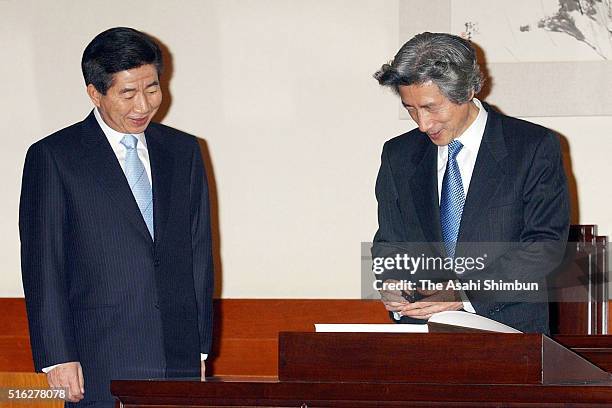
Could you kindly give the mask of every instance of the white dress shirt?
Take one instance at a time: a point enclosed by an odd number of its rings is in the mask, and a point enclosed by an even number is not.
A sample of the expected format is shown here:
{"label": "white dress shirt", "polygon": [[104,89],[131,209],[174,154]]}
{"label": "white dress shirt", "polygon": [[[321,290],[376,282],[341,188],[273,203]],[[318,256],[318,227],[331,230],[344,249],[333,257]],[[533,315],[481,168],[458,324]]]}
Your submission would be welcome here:
{"label": "white dress shirt", "polygon": [[[480,145],[483,137],[488,115],[481,103],[478,99],[473,98],[473,101],[479,110],[477,117],[472,123],[460,136],[455,139],[461,142],[463,146],[456,159],[458,163],[462,181],[464,193],[467,196],[468,191],[476,160]],[[448,159],[448,145],[444,146],[438,146],[437,170],[438,172],[438,190],[439,204],[441,195],[443,178],[445,173]]]}
{"label": "white dress shirt", "polygon": [[[115,154],[122,169],[125,174],[125,164],[127,153],[127,148],[120,142],[126,134],[116,131],[106,124],[102,118],[97,108],[94,111],[94,115],[99,125],[103,131],[112,149]],[[138,139],[137,148],[137,152],[140,159],[143,164],[149,180],[152,185],[151,169],[146,140],[144,133],[140,133],[138,134],[132,134]]]}
{"label": "white dress shirt", "polygon": [[[461,142],[463,146],[456,158],[461,176],[465,196],[467,196],[478,153],[486,125],[488,114],[478,99],[473,98],[473,101],[479,110],[477,117],[472,123],[460,136],[455,139]],[[438,196],[440,205],[443,178],[446,170],[448,159],[448,145],[438,147],[437,169],[438,175]],[[476,313],[465,292],[462,289],[459,293],[462,299],[464,310],[471,313]]]}

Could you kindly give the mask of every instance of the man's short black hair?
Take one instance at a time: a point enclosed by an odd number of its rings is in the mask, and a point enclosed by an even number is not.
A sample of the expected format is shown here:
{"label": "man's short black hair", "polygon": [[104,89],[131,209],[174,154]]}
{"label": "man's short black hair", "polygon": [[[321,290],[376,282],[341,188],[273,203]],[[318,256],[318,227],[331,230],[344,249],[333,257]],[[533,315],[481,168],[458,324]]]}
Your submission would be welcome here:
{"label": "man's short black hair", "polygon": [[131,28],[123,27],[115,27],[98,34],[88,45],[83,52],[81,66],[86,85],[92,84],[101,93],[105,95],[108,89],[112,84],[112,78],[115,73],[149,64],[153,64],[156,68],[159,77],[162,73],[163,67],[163,61],[161,51],[158,45],[151,37],[144,33]]}

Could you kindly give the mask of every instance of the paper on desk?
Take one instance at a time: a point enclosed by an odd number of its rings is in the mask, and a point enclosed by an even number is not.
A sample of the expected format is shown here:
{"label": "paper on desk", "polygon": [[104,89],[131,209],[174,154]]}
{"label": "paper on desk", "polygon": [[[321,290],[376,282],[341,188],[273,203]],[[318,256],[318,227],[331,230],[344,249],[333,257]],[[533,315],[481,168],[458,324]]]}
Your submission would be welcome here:
{"label": "paper on desk", "polygon": [[315,332],[366,332],[389,333],[428,333],[428,328],[426,324],[315,324]]}
{"label": "paper on desk", "polygon": [[[433,315],[429,320],[429,324],[436,324],[446,326],[441,329],[433,330],[431,331],[444,332],[448,329],[448,332],[460,332],[464,329],[474,329],[483,331],[505,333],[522,333],[511,327],[493,320],[475,314],[462,311],[445,311]],[[315,332],[367,332],[390,333],[429,333],[428,324],[315,324]]]}

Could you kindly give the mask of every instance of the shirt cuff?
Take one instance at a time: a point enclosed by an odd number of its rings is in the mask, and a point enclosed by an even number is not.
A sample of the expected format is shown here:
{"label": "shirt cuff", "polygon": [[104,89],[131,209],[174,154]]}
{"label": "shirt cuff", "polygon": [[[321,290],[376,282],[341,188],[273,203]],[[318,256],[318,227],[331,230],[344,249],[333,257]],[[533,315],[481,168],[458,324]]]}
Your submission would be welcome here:
{"label": "shirt cuff", "polygon": [[206,361],[208,357],[208,354],[201,353],[200,355],[201,359],[201,361]]}
{"label": "shirt cuff", "polygon": [[56,364],[48,367],[46,367],[42,368],[42,372],[46,374],[47,373],[48,373],[55,368],[61,364]]}

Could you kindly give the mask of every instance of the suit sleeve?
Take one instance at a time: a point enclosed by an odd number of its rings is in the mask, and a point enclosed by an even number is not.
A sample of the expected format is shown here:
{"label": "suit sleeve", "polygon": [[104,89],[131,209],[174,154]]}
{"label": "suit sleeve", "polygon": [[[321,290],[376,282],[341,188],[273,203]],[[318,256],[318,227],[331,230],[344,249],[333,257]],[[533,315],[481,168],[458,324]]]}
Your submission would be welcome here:
{"label": "suit sleeve", "polygon": [[537,147],[523,193],[524,211],[524,227],[520,242],[540,242],[547,241],[566,242],[569,229],[569,199],[566,176],[564,171],[559,141],[555,134],[549,133]]}
{"label": "suit sleeve", "polygon": [[207,179],[198,144],[196,140],[194,148],[191,173],[191,217],[192,223],[191,227],[193,262],[193,271],[197,305],[200,337],[200,352],[206,354],[210,353],[212,341],[213,313],[212,297],[214,286],[214,271],[212,253],[212,244],[210,218],[210,206]]}
{"label": "suit sleeve", "polygon": [[65,269],[64,261],[65,251],[64,243],[65,207],[65,197],[59,172],[51,151],[43,144],[37,143],[28,150],[24,167],[19,213],[19,224],[21,244],[21,257],[22,277],[29,323],[30,337],[36,371],[60,363],[79,360],[74,342],[72,319],[69,305],[68,288],[69,277]]}
{"label": "suit sleeve", "polygon": [[403,222],[401,218],[401,214],[398,201],[399,201],[397,189],[394,181],[388,156],[388,147],[385,143],[381,157],[381,165],[377,177],[375,191],[378,204],[378,229],[374,237],[374,242],[378,243],[383,242],[401,242],[405,241],[405,237],[402,231]]}
{"label": "suit sleeve", "polygon": [[[404,252],[401,244],[406,240],[406,236],[403,230],[404,223],[402,219],[401,211],[399,205],[399,197],[393,176],[389,158],[389,154],[388,143],[385,143],[381,157],[381,164],[377,177],[375,190],[378,206],[377,210],[378,214],[378,229],[373,240],[371,253],[373,258],[383,258],[388,257],[393,258],[395,254]],[[410,277],[402,272],[395,272],[386,269],[374,278],[383,282],[388,279],[404,280]],[[421,324],[426,321],[414,319],[406,316],[398,316],[392,312],[388,312],[391,321],[398,323],[406,323]]]}

